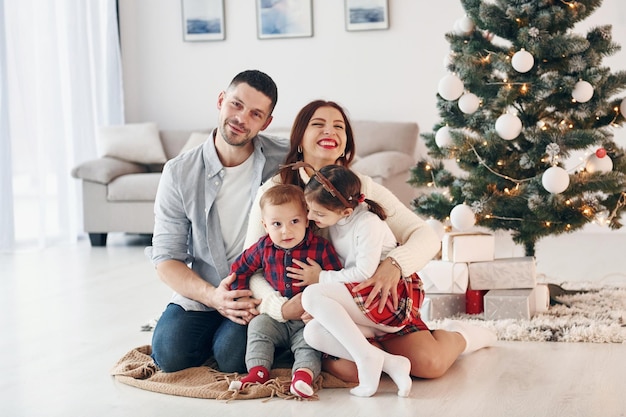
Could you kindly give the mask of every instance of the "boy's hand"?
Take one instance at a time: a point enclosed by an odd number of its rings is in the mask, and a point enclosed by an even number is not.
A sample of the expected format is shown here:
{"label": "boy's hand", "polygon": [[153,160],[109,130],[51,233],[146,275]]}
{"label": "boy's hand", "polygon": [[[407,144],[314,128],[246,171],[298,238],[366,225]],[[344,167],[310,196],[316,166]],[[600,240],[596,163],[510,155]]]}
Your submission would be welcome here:
{"label": "boy's hand", "polygon": [[305,311],[302,315],[300,319],[306,324],[310,321],[313,320],[313,316],[308,313]]}
{"label": "boy's hand", "polygon": [[307,263],[303,262],[299,260],[293,259],[293,263],[299,266],[300,268],[291,267],[287,267],[287,276],[290,278],[300,280],[301,282],[292,284],[295,286],[300,287],[305,286],[319,282],[319,275],[322,270],[319,264],[312,259],[307,257]]}
{"label": "boy's hand", "polygon": [[282,305],[281,311],[282,315],[285,320],[299,320],[305,312],[302,307],[301,300],[302,293],[298,293],[288,300]]}

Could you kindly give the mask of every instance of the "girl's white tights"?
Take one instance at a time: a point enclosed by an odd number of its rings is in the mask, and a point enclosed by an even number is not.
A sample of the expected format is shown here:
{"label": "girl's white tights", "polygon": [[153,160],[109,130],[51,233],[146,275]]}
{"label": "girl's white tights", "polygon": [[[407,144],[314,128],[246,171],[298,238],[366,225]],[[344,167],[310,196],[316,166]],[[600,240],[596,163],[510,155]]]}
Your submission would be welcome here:
{"label": "girl's white tights", "polygon": [[390,376],[398,388],[398,396],[407,397],[410,393],[412,382],[410,375],[410,361],[402,356],[390,354],[370,344],[366,338],[384,332],[399,330],[372,322],[360,310],[349,291],[342,283],[313,284],[305,289],[302,298],[303,308],[315,318],[306,325],[304,332],[304,337],[307,343],[314,348],[331,355],[354,361],[358,370],[359,385],[350,391],[355,396],[368,397],[373,395],[377,391],[382,370]]}

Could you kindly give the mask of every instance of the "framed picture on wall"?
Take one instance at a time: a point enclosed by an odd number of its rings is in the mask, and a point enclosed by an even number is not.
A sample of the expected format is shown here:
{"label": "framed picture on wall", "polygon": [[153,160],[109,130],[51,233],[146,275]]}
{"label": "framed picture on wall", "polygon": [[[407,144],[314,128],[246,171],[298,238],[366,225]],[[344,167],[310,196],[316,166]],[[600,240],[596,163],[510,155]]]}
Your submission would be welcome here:
{"label": "framed picture on wall", "polygon": [[385,29],[389,29],[389,23],[388,0],[345,0],[345,8],[346,30],[351,31],[376,30]]}
{"label": "framed picture on wall", "polygon": [[182,0],[183,41],[204,41],[225,40],[224,14],[224,0]]}
{"label": "framed picture on wall", "polygon": [[298,37],[313,37],[312,0],[256,0],[257,24],[257,35],[259,39],[283,38]]}

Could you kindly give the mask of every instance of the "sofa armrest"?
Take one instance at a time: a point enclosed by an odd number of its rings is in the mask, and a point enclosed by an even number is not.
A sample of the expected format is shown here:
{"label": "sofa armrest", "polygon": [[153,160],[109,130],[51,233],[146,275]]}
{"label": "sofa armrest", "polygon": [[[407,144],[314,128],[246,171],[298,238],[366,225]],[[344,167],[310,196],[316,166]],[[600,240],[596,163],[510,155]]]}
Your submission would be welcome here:
{"label": "sofa armrest", "polygon": [[147,173],[149,168],[144,165],[139,164],[110,157],[102,157],[94,160],[87,161],[79,165],[72,169],[71,175],[76,178],[103,184],[107,184],[117,177],[128,174],[141,173]]}

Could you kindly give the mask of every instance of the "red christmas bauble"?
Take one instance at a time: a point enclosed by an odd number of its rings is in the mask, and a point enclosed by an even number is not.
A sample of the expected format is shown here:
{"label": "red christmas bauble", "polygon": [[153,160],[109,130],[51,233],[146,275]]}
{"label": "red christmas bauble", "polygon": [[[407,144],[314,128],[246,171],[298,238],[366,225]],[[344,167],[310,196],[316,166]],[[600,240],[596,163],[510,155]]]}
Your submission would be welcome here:
{"label": "red christmas bauble", "polygon": [[606,155],[606,150],[604,148],[600,148],[596,150],[595,155],[599,158],[604,158]]}

